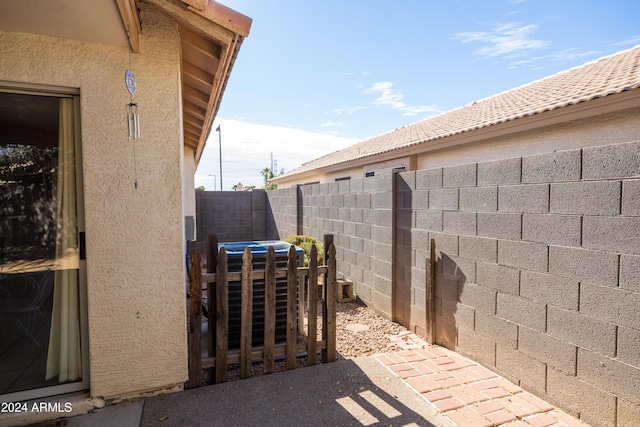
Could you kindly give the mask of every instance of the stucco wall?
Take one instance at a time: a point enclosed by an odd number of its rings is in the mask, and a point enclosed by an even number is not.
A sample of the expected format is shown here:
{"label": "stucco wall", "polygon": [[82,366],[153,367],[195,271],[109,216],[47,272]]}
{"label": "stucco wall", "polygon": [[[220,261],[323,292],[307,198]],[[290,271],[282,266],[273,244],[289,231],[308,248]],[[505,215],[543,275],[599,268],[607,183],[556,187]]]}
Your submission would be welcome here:
{"label": "stucco wall", "polygon": [[[187,376],[187,356],[184,283],[182,167],[183,155],[179,109],[180,99],[180,73],[178,36],[175,26],[167,17],[144,5],[141,9],[142,28],[140,54],[129,55],[127,48],[79,42],[25,34],[0,32],[0,80],[79,88],[80,93],[87,255],[89,339],[92,396],[111,398],[171,387],[180,387]],[[137,79],[139,89],[133,101],[138,103],[142,139],[133,142],[128,139],[125,105],[131,102],[123,79],[130,62]]]}
{"label": "stucco wall", "polygon": [[[630,142],[464,164],[333,183],[301,187],[302,198],[290,198],[291,188],[268,193],[278,229],[290,229],[298,220],[289,213],[298,211],[296,204],[302,202],[304,233],[320,237],[324,233],[335,233],[339,273],[354,280],[357,295],[382,315],[398,321],[421,334],[426,326],[426,292],[430,238],[436,240],[436,342],[472,357],[529,390],[544,397],[590,423],[600,426],[632,426],[640,417],[640,263],[640,148],[636,135]],[[273,197],[282,191],[286,197]]]}

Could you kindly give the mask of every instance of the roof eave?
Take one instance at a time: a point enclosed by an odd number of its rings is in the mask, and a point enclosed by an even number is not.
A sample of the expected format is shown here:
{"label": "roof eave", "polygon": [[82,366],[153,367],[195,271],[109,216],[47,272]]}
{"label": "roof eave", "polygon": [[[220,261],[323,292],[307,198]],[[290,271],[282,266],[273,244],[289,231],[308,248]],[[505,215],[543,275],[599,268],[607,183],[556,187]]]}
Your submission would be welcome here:
{"label": "roof eave", "polygon": [[[183,140],[184,146],[192,149],[195,154],[195,167],[197,167],[216,116],[233,66],[243,40],[249,33],[252,20],[245,16],[211,0],[142,0],[174,19],[180,27],[208,42],[211,48],[207,50],[199,46],[195,47],[181,38],[181,47],[183,59],[182,70],[182,83]],[[215,62],[215,69],[199,67],[192,62],[187,65],[184,58],[188,56],[187,49],[192,53],[205,56],[208,62]],[[191,80],[196,80],[196,87],[190,86],[189,79],[184,79],[188,72],[187,67],[196,71],[203,79],[190,75]],[[198,92],[198,106],[192,106],[187,101],[188,97],[193,95],[194,91]],[[135,0],[117,0],[121,2],[132,2]],[[191,111],[196,113],[190,117],[186,117]]]}
{"label": "roof eave", "polygon": [[417,141],[403,147],[373,154],[314,169],[304,170],[299,173],[291,172],[275,179],[281,182],[295,181],[305,177],[315,176],[342,170],[348,165],[349,168],[364,166],[370,163],[391,160],[410,155],[429,152],[482,141],[488,139],[501,137],[539,128],[575,121],[634,108],[640,108],[640,88],[629,90],[537,113],[439,138]]}

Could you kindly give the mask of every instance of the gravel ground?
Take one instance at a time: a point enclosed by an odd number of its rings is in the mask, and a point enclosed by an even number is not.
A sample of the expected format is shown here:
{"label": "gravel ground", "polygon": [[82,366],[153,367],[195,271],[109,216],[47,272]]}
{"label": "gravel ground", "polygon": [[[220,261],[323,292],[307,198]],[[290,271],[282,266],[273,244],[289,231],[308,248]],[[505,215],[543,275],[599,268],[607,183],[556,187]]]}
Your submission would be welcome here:
{"label": "gravel ground", "polygon": [[[337,334],[336,348],[338,360],[391,352],[401,350],[396,346],[392,345],[389,336],[398,335],[408,329],[394,322],[385,319],[378,315],[370,308],[360,302],[348,302],[346,303],[337,303],[336,312],[336,330]],[[229,381],[239,380],[239,365],[230,365],[228,372]],[[262,363],[253,363],[252,368],[252,376],[259,376],[263,374]],[[297,358],[297,367],[307,367],[307,360],[305,356]],[[284,359],[275,363],[275,371],[285,371]],[[207,370],[203,370],[203,383],[208,384]],[[318,337],[321,337],[321,319],[318,319]],[[306,336],[299,335],[299,342],[306,342]],[[317,363],[321,363],[320,356]]]}

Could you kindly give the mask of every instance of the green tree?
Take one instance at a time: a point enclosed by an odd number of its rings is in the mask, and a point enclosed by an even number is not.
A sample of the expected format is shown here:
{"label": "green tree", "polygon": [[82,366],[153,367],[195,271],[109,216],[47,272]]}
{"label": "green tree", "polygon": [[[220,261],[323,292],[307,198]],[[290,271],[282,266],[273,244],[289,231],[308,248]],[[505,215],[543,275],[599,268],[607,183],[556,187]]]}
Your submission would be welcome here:
{"label": "green tree", "polygon": [[268,182],[275,177],[274,173],[271,168],[267,167],[264,168],[264,169],[260,171],[260,173],[263,177],[264,187],[265,190],[272,190],[277,189],[277,184]]}

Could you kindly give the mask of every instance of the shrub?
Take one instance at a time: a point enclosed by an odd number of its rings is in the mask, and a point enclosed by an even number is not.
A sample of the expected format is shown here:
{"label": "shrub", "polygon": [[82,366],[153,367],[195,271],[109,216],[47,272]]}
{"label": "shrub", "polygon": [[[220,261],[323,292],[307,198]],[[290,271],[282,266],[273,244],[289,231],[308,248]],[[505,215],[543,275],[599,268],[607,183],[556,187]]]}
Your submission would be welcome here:
{"label": "shrub", "polygon": [[318,265],[323,264],[324,260],[324,250],[322,245],[319,240],[311,236],[301,235],[291,235],[285,239],[285,242],[295,245],[303,249],[304,251],[305,266],[309,266],[309,256],[311,249],[312,245],[315,243],[318,254]]}

